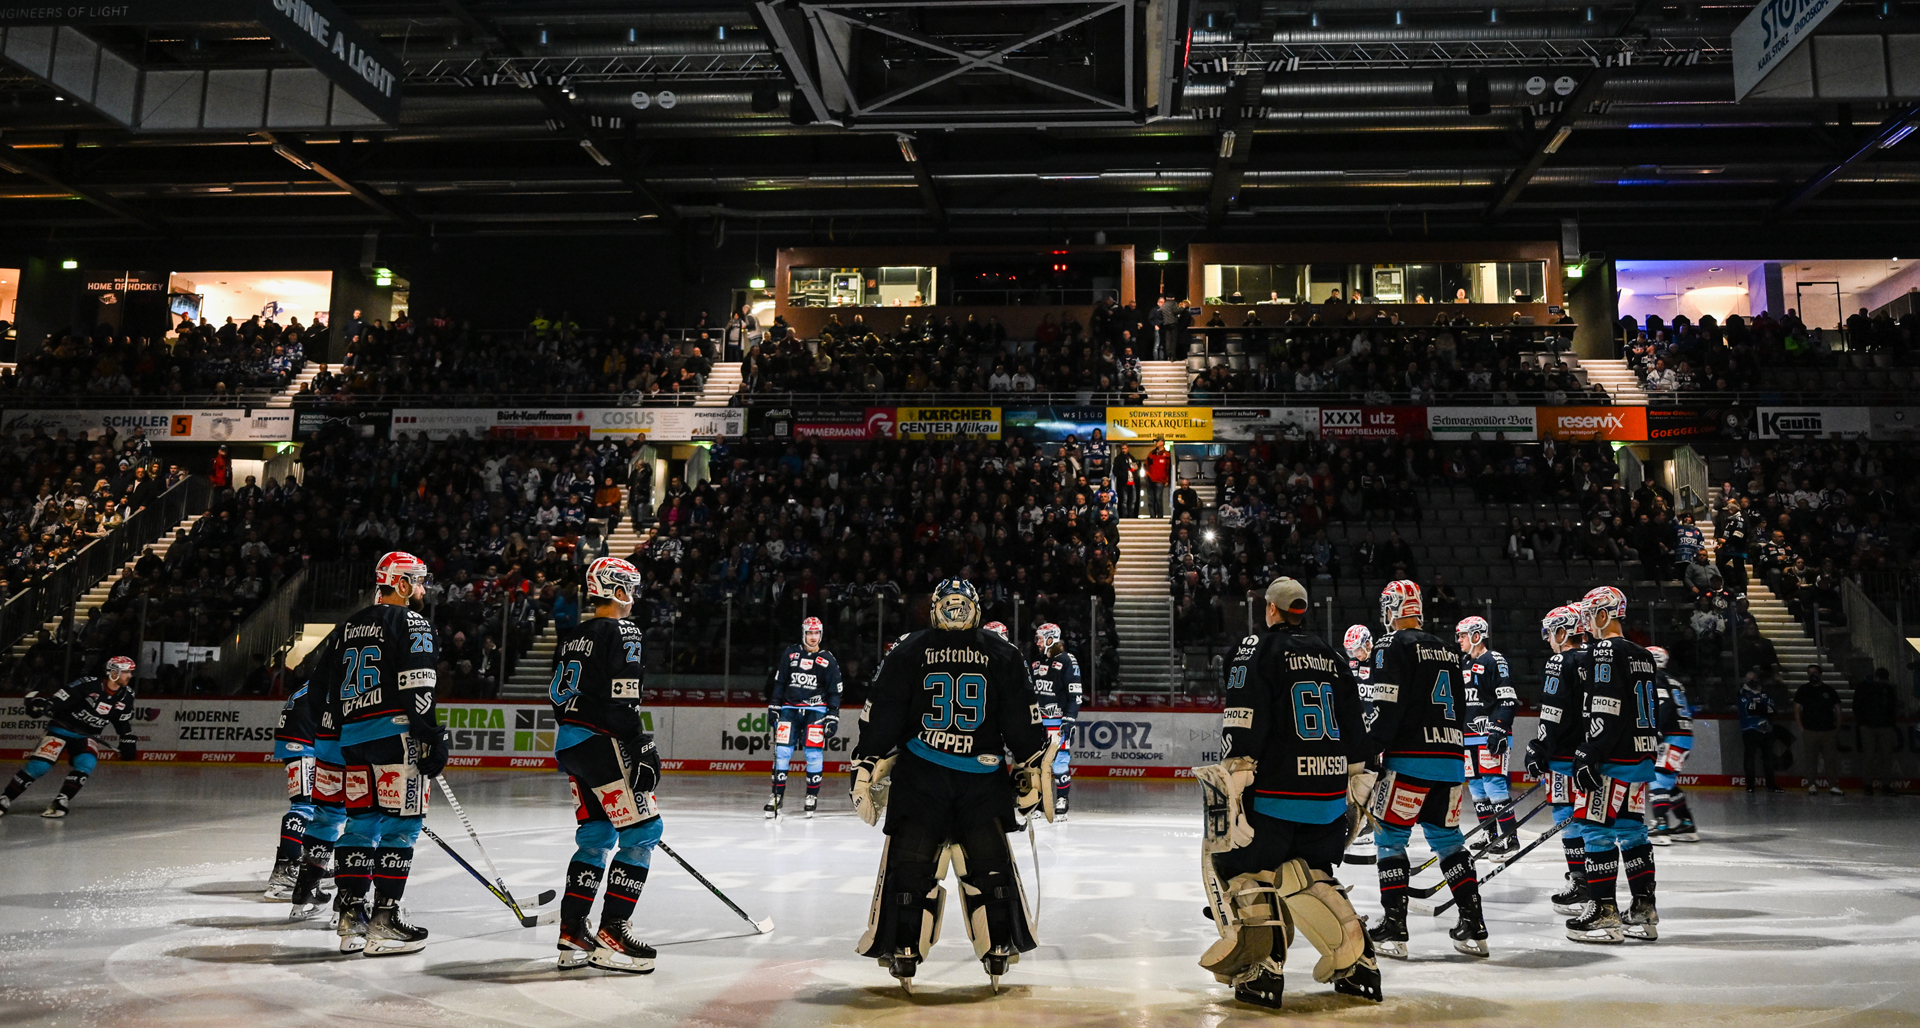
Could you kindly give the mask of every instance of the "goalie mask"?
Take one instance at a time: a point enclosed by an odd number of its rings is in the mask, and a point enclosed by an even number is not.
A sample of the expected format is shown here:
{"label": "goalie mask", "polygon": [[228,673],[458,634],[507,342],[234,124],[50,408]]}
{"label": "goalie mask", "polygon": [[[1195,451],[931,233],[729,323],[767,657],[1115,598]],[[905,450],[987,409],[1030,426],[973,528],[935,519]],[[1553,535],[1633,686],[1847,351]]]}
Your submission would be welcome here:
{"label": "goalie mask", "polygon": [[941,630],[962,630],[974,628],[979,624],[980,603],[977,591],[970,583],[960,579],[946,579],[933,590],[930,613],[930,619],[934,628]]}

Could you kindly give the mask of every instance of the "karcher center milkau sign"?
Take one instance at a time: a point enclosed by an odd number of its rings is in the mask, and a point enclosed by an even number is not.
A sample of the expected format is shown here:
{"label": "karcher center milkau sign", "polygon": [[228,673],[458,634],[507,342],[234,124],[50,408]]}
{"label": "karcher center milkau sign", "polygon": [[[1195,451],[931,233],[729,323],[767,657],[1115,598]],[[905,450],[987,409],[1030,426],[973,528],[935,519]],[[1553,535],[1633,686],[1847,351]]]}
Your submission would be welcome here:
{"label": "karcher center milkau sign", "polygon": [[256,16],[261,25],[361,104],[376,117],[390,125],[399,125],[401,63],[380,41],[378,36],[353,22],[329,0],[258,0]]}

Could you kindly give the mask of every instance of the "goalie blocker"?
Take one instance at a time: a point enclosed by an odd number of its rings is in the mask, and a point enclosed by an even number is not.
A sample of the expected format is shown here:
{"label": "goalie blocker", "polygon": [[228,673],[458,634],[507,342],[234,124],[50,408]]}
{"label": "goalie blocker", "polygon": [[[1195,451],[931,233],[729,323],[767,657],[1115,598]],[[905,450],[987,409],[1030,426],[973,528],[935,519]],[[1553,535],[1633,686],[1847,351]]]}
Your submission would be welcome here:
{"label": "goalie blocker", "polygon": [[1322,954],[1312,970],[1316,982],[1332,982],[1337,992],[1381,999],[1378,965],[1364,927],[1332,872],[1350,838],[1349,795],[1353,778],[1368,779],[1360,764],[1369,749],[1359,689],[1345,658],[1304,628],[1307,593],[1294,579],[1281,578],[1267,590],[1267,630],[1242,640],[1227,671],[1222,763],[1194,769],[1203,794],[1202,882],[1219,937],[1199,962],[1243,1002],[1272,1007],[1281,1006],[1287,946],[1297,930]]}
{"label": "goalie blocker", "polygon": [[[1009,642],[978,626],[978,600],[969,584],[949,580],[934,591],[933,628],[910,634],[884,658],[862,721],[851,780],[855,810],[870,824],[883,821],[887,839],[858,953],[877,960],[906,986],[939,937],[947,890],[942,883],[950,870],[958,877],[964,925],[985,971],[995,981],[1037,944],[1007,836],[1023,824],[1016,809],[1029,814],[1051,808],[1049,763],[1052,753],[1024,659]],[[1010,775],[1006,753],[1017,762]]]}

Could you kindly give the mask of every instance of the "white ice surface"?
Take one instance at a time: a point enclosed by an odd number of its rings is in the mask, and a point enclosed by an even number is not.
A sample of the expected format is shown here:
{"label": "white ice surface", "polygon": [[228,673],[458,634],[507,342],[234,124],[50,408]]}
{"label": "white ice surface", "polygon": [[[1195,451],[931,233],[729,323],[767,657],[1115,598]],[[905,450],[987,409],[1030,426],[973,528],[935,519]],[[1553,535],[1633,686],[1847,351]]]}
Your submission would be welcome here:
{"label": "white ice surface", "polygon": [[[554,926],[527,930],[423,837],[406,903],[434,938],[423,953],[377,959],[339,956],[321,921],[288,924],[284,905],[259,901],[281,810],[277,770],[107,766],[62,822],[36,817],[57,781],[39,782],[0,823],[0,1026],[544,1025],[720,1026],[1096,1024],[1216,1026],[1225,1021],[1641,1026],[1920,1025],[1920,799],[1698,793],[1693,800],[1706,841],[1656,850],[1663,935],[1658,944],[1595,948],[1567,941],[1546,901],[1563,868],[1556,841],[1486,887],[1493,958],[1479,961],[1452,952],[1441,920],[1414,917],[1411,961],[1385,961],[1385,1005],[1365,1004],[1312,983],[1305,939],[1298,941],[1284,1016],[1239,1006],[1194,963],[1212,936],[1196,881],[1197,800],[1190,782],[1078,782],[1072,821],[1040,829],[1041,941],[991,997],[954,913],[910,1000],[874,962],[855,956],[883,838],[848,812],[841,779],[831,779],[819,818],[762,820],[763,781],[739,776],[673,775],[661,792],[668,842],[756,917],[773,916],[777,929],[761,937],[659,853],[638,917],[660,954],[658,972],[646,977],[554,970]],[[510,887],[526,896],[558,886],[573,844],[565,781],[555,774],[473,771],[451,777]],[[1378,910],[1371,867],[1344,869],[1362,913]],[[457,848],[471,848],[451,810],[438,804],[428,822]],[[1023,875],[1032,871],[1025,838],[1012,838]]]}

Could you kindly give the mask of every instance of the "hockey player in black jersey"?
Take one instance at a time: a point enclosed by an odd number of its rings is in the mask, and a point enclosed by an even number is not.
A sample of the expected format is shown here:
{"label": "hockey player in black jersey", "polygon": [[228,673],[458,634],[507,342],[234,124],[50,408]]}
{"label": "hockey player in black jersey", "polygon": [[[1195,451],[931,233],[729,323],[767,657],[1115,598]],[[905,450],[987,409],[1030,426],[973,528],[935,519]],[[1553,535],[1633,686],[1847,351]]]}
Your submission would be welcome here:
{"label": "hockey player in black jersey", "polygon": [[[429,802],[430,780],[444,768],[447,756],[447,731],[437,723],[435,696],[436,639],[432,624],[409,606],[424,597],[428,568],[412,554],[392,551],[375,564],[376,600],[341,623],[339,653],[333,665],[316,668],[317,681],[336,690],[347,821],[337,848],[341,915],[338,927],[343,952],[362,948],[368,956],[413,952],[425,946],[428,931],[405,921],[400,905],[411,869],[413,850]],[[370,915],[365,902],[370,888],[374,897]]]}
{"label": "hockey player in black jersey", "polygon": [[1076,657],[1065,649],[1059,625],[1047,622],[1035,630],[1035,642],[1041,656],[1031,664],[1034,689],[1049,738],[1057,747],[1050,771],[1053,777],[1055,821],[1065,820],[1068,816],[1071,781],[1071,750],[1069,744],[1074,723],[1078,717],[1082,695],[1082,676]]}
{"label": "hockey player in black jersey", "polygon": [[1467,751],[1466,772],[1478,822],[1493,821],[1484,853],[1499,862],[1519,851],[1506,767],[1513,719],[1519,703],[1506,658],[1486,645],[1491,628],[1483,617],[1473,616],[1461,620],[1455,627],[1455,638],[1464,656],[1463,714]]}
{"label": "hockey player in black jersey", "polygon": [[[1654,941],[1658,937],[1653,855],[1645,820],[1658,745],[1656,668],[1649,652],[1623,636],[1626,598],[1617,588],[1605,585],[1590,591],[1581,603],[1592,644],[1582,724],[1585,730],[1571,760],[1576,819],[1582,824],[1589,903],[1582,913],[1566,921],[1568,938],[1581,942],[1617,943],[1626,938]],[[1632,898],[1631,908],[1623,915],[1616,905],[1616,876],[1623,869]]]}
{"label": "hockey player in black jersey", "polygon": [[291,898],[299,878],[300,858],[307,826],[314,818],[315,733],[313,721],[305,701],[309,686],[303,683],[291,693],[283,705],[275,733],[274,758],[283,764],[288,807],[280,826],[275,860],[264,895],[266,900],[286,900]]}
{"label": "hockey player in black jersey", "polygon": [[1266,589],[1265,630],[1242,640],[1226,672],[1222,762],[1194,770],[1203,790],[1206,817],[1202,835],[1202,883],[1220,937],[1199,960],[1244,1003],[1281,1007],[1287,940],[1295,928],[1322,954],[1312,974],[1316,982],[1332,982],[1336,991],[1380,1000],[1380,976],[1371,941],[1332,871],[1348,841],[1349,781],[1370,754],[1358,688],[1344,657],[1304,626],[1309,597],[1298,581],[1282,577]]}
{"label": "hockey player in black jersey", "polygon": [[769,686],[768,719],[774,742],[771,795],[763,808],[765,818],[776,818],[782,806],[795,745],[802,747],[806,777],[805,816],[814,816],[823,777],[825,746],[838,730],[843,675],[833,654],[822,648],[824,628],[819,617],[807,617],[802,623],[802,644],[788,646],[775,661]]}
{"label": "hockey player in black jersey", "polygon": [[65,756],[71,768],[60,789],[40,815],[53,820],[67,816],[73,800],[95,771],[102,748],[98,737],[109,725],[116,731],[118,758],[129,761],[136,760],[138,737],[132,730],[135,694],[131,684],[137,664],[129,657],[110,657],[101,676],[79,678],[45,696],[28,692],[24,703],[29,718],[48,718],[46,735],[0,794],[0,816],[4,816],[14,800]]}
{"label": "hockey player in black jersey", "polygon": [[[328,676],[343,663],[343,626],[337,626],[320,645],[309,664],[315,672],[290,701],[296,711],[294,718],[312,725],[313,741],[312,813],[303,829],[297,877],[291,895],[290,919],[303,920],[317,914],[321,906],[332,900],[335,928],[345,910],[344,895],[326,893],[322,882],[334,876],[336,849],[346,823],[345,768],[339,737],[339,691]],[[365,947],[364,931],[341,936],[342,951],[353,952]],[[357,920],[359,904],[356,900],[355,915]]]}
{"label": "hockey player in black jersey", "polygon": [[[644,731],[639,709],[644,697],[643,629],[627,619],[642,578],[632,563],[605,556],[593,562],[587,573],[587,591],[595,616],[564,633],[557,647],[550,694],[558,726],[555,758],[569,782],[577,818],[576,851],[567,868],[565,894],[561,901],[560,968],[592,966],[640,974],[652,972],[657,951],[639,939],[633,928],[633,912],[648,876],[652,851],[662,836],[663,824],[654,795],[660,776],[660,760],[652,736]],[[589,930],[587,921],[604,873],[608,883],[598,933]]]}
{"label": "hockey player in black jersey", "polygon": [[1656,690],[1659,701],[1658,723],[1661,745],[1652,791],[1655,824],[1649,831],[1649,839],[1656,845],[1671,845],[1673,841],[1697,842],[1699,837],[1678,778],[1693,745],[1692,708],[1682,683],[1667,674],[1669,654],[1663,647],[1649,646],[1648,650],[1657,667]]}
{"label": "hockey player in black jersey", "polygon": [[1459,911],[1459,920],[1449,933],[1458,951],[1479,957],[1489,953],[1475,866],[1458,824],[1466,787],[1460,690],[1462,685],[1461,654],[1453,645],[1421,629],[1423,613],[1418,585],[1403,580],[1389,583],[1380,596],[1381,619],[1388,632],[1374,643],[1371,685],[1376,712],[1372,741],[1382,753],[1383,768],[1371,801],[1384,917],[1369,933],[1382,956],[1407,956],[1407,889],[1410,865],[1405,851],[1414,825],[1419,823],[1428,846],[1437,854]]}
{"label": "hockey player in black jersey", "polygon": [[930,628],[911,633],[885,657],[863,717],[850,772],[854,810],[871,825],[885,812],[887,840],[859,954],[877,959],[907,988],[937,935],[946,892],[941,883],[950,863],[960,881],[962,914],[976,956],[994,982],[1036,944],[1006,835],[1020,827],[1019,816],[1050,816],[1049,742],[1024,659],[1011,644],[979,626],[979,597],[969,582],[949,578],[933,590]]}
{"label": "hockey player in black jersey", "polygon": [[1583,825],[1573,817],[1572,753],[1579,741],[1589,656],[1580,639],[1585,623],[1573,604],[1552,609],[1541,621],[1541,633],[1551,652],[1543,670],[1536,737],[1528,746],[1524,761],[1527,774],[1546,783],[1556,825],[1560,827],[1567,887],[1550,898],[1555,911],[1565,914],[1579,913],[1587,901]]}

